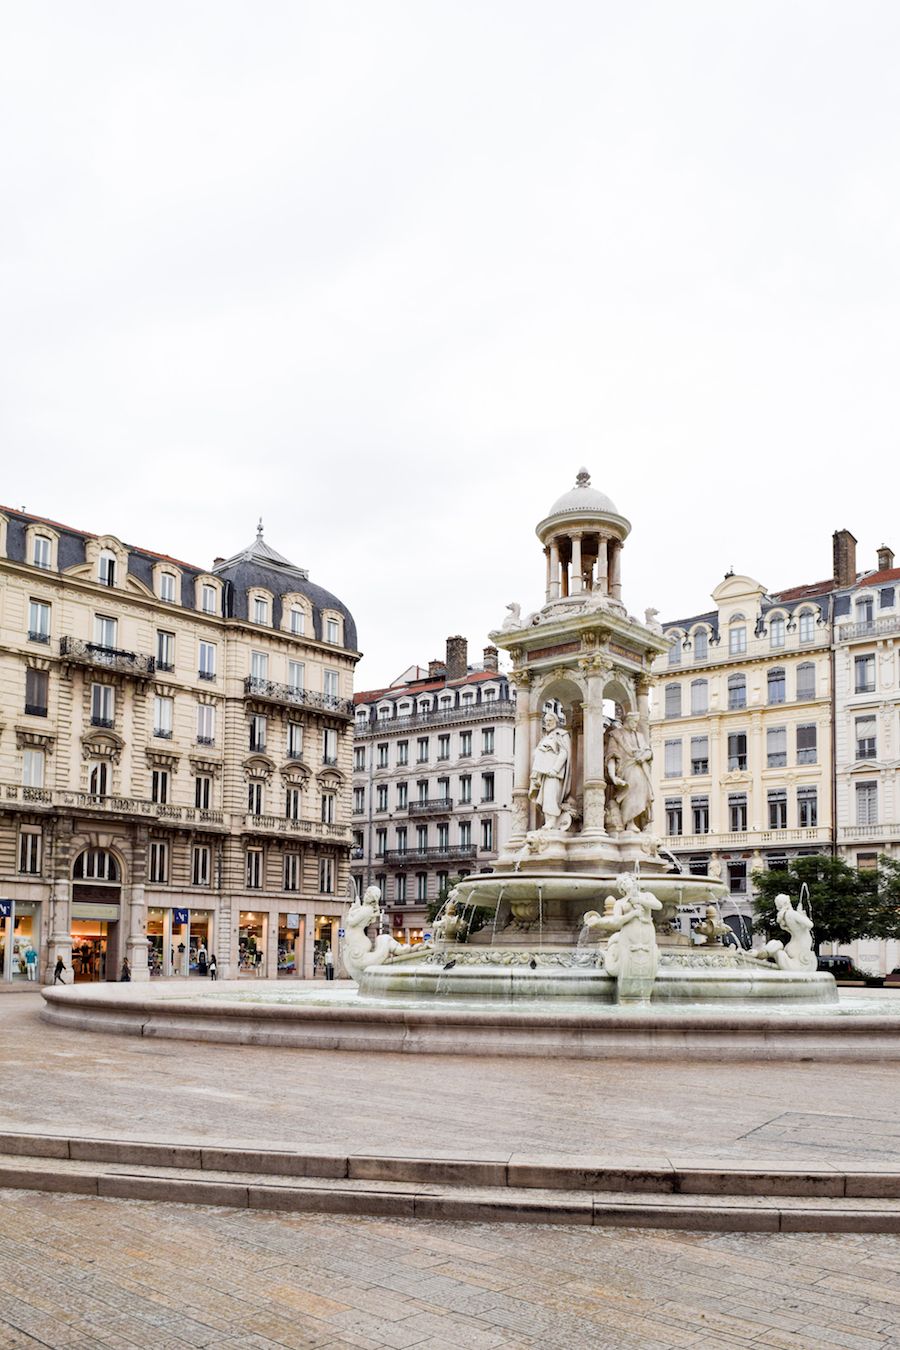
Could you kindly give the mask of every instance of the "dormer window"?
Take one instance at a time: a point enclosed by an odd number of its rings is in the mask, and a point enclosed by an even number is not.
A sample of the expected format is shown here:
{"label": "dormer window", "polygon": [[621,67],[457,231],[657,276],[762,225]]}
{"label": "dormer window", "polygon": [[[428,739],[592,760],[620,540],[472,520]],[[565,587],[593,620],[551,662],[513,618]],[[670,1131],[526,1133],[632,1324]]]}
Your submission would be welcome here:
{"label": "dormer window", "polygon": [[256,597],[253,603],[253,621],[258,624],[263,625],[268,625],[269,621],[269,608],[268,601],[261,597]]}
{"label": "dormer window", "polygon": [[668,634],[673,640],[668,652],[668,664],[671,666],[676,666],[680,664],[682,659],[682,639],[680,634],[676,633]]}
{"label": "dormer window", "polygon": [[784,647],[785,643],[785,619],[781,616],[777,616],[770,620],[769,627],[770,647],[773,649],[779,649]]}
{"label": "dormer window", "polygon": [[329,618],[326,621],[326,634],[325,632],[326,641],[333,644],[337,644],[340,640],[339,631],[339,623],[337,619]]}
{"label": "dormer window", "polygon": [[872,623],[874,616],[874,596],[868,595],[857,598],[855,606],[856,623]]}
{"label": "dormer window", "polygon": [[205,584],[202,586],[201,599],[201,607],[203,612],[209,614],[215,614],[217,611],[217,593],[215,585]]}
{"label": "dormer window", "polygon": [[305,634],[305,612],[300,608],[295,606],[290,609],[290,632],[294,635],[300,636]]}
{"label": "dormer window", "polygon": [[106,585],[111,587],[116,585],[116,559],[114,554],[108,550],[104,550],[99,554],[98,569],[98,576],[100,584]]}
{"label": "dormer window", "polygon": [[695,662],[706,661],[708,658],[708,632],[704,629],[699,629],[694,633],[693,642],[693,654]]}
{"label": "dormer window", "polygon": [[51,539],[43,535],[35,535],[33,539],[33,564],[38,567],[45,569],[50,569],[51,565],[52,547],[52,543]]}
{"label": "dormer window", "polygon": [[743,614],[737,614],[732,617],[729,629],[729,655],[735,655],[745,654],[747,650],[747,631]]}
{"label": "dormer window", "polygon": [[164,572],[160,574],[160,598],[165,601],[170,602],[175,602],[176,581],[175,577],[172,573]]}

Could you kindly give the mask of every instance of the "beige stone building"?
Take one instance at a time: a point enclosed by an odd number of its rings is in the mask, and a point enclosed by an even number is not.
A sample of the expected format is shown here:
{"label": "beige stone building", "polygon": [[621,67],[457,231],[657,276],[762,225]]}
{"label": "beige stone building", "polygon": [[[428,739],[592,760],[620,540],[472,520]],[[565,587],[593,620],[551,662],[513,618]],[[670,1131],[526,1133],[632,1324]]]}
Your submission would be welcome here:
{"label": "beige stone building", "polygon": [[738,928],[751,917],[751,872],[801,852],[831,847],[832,833],[831,595],[833,580],[772,594],[751,577],[728,574],[712,593],[714,609],[663,626],[672,646],[653,664],[656,680],[652,728],[656,828],[684,870],[719,873],[729,886],[731,902],[722,912]]}
{"label": "beige stone building", "polygon": [[0,979],[50,979],[58,956],[77,979],[116,979],[126,958],[135,980],[154,974],[203,974],[214,952],[220,977],[250,974],[309,976],[328,943],[335,950],[348,887],[354,667],[358,657],[354,620],[345,606],[257,536],[245,550],[206,569],[16,511],[2,510],[0,525]]}

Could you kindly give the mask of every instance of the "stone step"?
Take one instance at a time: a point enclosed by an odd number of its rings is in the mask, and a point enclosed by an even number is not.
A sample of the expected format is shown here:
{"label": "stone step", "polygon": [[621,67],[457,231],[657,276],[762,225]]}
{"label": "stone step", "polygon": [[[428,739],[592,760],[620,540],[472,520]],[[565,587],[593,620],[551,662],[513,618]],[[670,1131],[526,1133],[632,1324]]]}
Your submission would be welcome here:
{"label": "stone step", "polygon": [[[649,1194],[624,1189],[548,1188],[502,1185],[470,1185],[289,1175],[234,1169],[39,1155],[8,1152],[0,1167],[0,1188],[52,1191],[110,1198],[188,1203],[290,1212],[316,1212],[483,1223],[516,1222],[763,1232],[900,1232],[900,1206],[895,1199],[876,1196],[781,1196],[741,1194],[724,1189],[706,1194],[661,1193]],[[116,1141],[83,1141],[110,1145]]]}
{"label": "stone step", "polygon": [[652,1195],[712,1195],[900,1200],[900,1170],[807,1163],[792,1159],[741,1164],[722,1159],[655,1155],[651,1158],[617,1159],[611,1157],[498,1153],[489,1155],[345,1153],[322,1150],[311,1152],[254,1148],[243,1144],[175,1143],[0,1131],[0,1157],[26,1156],[53,1159],[185,1169],[198,1173],[233,1172],[284,1178],[320,1178],[365,1182],[624,1193]]}

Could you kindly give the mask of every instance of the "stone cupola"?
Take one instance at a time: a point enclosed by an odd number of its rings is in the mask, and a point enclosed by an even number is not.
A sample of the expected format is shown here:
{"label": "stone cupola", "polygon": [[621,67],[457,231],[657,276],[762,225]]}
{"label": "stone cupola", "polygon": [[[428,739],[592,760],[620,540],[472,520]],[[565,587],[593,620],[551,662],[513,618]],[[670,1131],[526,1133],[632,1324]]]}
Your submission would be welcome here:
{"label": "stone cupola", "polygon": [[601,594],[621,604],[621,552],[624,540],[630,532],[630,522],[619,513],[609,497],[592,487],[588,471],[583,468],[577,474],[575,486],[556,501],[548,514],[537,526],[536,533],[543,546],[546,560],[546,603],[576,597],[588,592]]}

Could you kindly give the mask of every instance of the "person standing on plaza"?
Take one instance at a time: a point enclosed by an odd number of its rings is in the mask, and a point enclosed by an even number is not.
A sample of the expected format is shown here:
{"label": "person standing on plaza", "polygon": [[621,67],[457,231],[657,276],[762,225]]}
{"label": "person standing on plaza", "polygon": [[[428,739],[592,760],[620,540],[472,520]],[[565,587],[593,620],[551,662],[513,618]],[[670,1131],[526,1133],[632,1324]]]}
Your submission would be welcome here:
{"label": "person standing on plaza", "polygon": [[326,948],[324,958],[326,980],[334,980],[334,960],[332,950],[330,944]]}
{"label": "person standing on plaza", "polygon": [[54,986],[57,982],[61,983],[65,983],[63,976],[66,969],[62,956],[60,954],[57,959],[54,971]]}
{"label": "person standing on plaza", "polygon": [[213,952],[210,956],[208,964],[208,972],[210,980],[217,980],[217,962],[215,954]]}
{"label": "person standing on plaza", "polygon": [[120,978],[120,982],[131,982],[131,974],[129,964],[127,958],[123,959]]}

